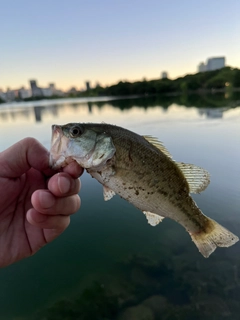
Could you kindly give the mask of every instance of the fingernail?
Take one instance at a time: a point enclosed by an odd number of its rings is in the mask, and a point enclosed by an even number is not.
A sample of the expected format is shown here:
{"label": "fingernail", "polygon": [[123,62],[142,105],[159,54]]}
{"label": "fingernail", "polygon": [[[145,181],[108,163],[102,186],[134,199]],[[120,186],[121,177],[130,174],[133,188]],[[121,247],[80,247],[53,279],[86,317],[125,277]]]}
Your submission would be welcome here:
{"label": "fingernail", "polygon": [[61,193],[64,194],[68,193],[70,190],[71,184],[68,178],[67,178],[63,176],[61,177],[60,175],[58,178],[58,186]]}
{"label": "fingernail", "polygon": [[52,207],[55,203],[55,198],[48,192],[42,192],[40,195],[40,200],[42,208],[46,209]]}

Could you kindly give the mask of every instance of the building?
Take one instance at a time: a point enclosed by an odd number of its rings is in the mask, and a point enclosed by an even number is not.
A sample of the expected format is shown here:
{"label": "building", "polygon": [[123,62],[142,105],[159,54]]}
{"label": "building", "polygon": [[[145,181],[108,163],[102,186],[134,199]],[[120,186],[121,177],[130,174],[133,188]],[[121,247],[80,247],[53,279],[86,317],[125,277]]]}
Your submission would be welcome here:
{"label": "building", "polygon": [[19,98],[19,94],[18,90],[11,90],[9,87],[5,93],[6,100],[5,98],[5,100],[10,102],[15,100]]}
{"label": "building", "polygon": [[0,100],[6,101],[6,95],[2,90],[1,88],[0,90]]}
{"label": "building", "polygon": [[62,95],[60,94],[59,93],[60,90],[57,90],[54,83],[49,83],[49,88],[51,91],[52,95],[56,96],[57,95]]}
{"label": "building", "polygon": [[86,89],[87,91],[91,89],[90,84],[90,82],[88,81],[86,81]]}
{"label": "building", "polygon": [[42,97],[43,95],[41,88],[38,87],[37,84],[36,80],[30,80],[30,84],[32,92],[32,96],[35,97]]}
{"label": "building", "polygon": [[49,88],[41,88],[42,94],[44,97],[49,97],[53,96],[53,91],[51,87],[47,87]]}
{"label": "building", "polygon": [[168,73],[165,71],[164,70],[161,74],[161,78],[163,79],[167,79],[168,77]]}
{"label": "building", "polygon": [[1,99],[9,102],[17,100],[22,99],[28,98],[32,96],[32,94],[31,90],[25,89],[23,86],[21,89],[17,89],[13,90],[9,88],[8,88],[6,92],[4,92],[0,90],[0,97]]}
{"label": "building", "polygon": [[30,83],[32,91],[32,96],[35,97],[43,97],[60,96],[64,96],[64,92],[55,88],[55,84],[51,82],[47,88],[41,88],[37,86],[37,84],[36,80],[31,80]]}
{"label": "building", "polygon": [[54,83],[49,83],[49,85],[48,89],[51,90],[52,96],[63,96],[65,95],[63,91],[56,88]]}
{"label": "building", "polygon": [[30,89],[26,89],[23,87],[18,90],[19,98],[24,99],[30,98],[32,95],[32,91]]}
{"label": "building", "polygon": [[206,63],[205,65],[202,61],[198,66],[198,72],[202,72],[209,71],[217,70],[225,67],[225,57],[215,57],[211,58],[208,58]]}
{"label": "building", "polygon": [[71,88],[71,89],[67,91],[67,94],[70,95],[77,95],[78,92],[76,88],[74,87]]}
{"label": "building", "polygon": [[3,92],[0,88],[0,100],[9,101],[22,100],[33,97],[46,97],[59,96],[63,96],[65,95],[63,91],[55,88],[55,84],[51,82],[47,88],[42,88],[38,87],[37,82],[36,80],[30,80],[31,89],[26,89],[23,87],[19,89],[15,90],[12,90],[8,88],[6,92]]}
{"label": "building", "polygon": [[206,65],[202,62],[201,62],[198,67],[198,72],[205,72],[206,70]]}
{"label": "building", "polygon": [[224,67],[225,67],[225,57],[216,57],[214,58],[209,58],[207,61],[207,71],[211,71],[220,69]]}
{"label": "building", "polygon": [[56,89],[55,88],[55,84],[53,83],[49,83],[49,88],[52,90],[53,94]]}
{"label": "building", "polygon": [[55,89],[54,94],[54,95],[63,97],[65,94],[62,90],[58,89]]}

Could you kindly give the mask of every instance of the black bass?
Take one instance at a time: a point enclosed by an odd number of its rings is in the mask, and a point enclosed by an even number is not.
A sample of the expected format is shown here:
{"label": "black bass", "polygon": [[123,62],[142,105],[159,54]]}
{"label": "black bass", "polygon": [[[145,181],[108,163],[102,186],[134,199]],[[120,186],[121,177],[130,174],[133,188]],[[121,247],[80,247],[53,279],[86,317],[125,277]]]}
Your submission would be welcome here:
{"label": "black bass", "polygon": [[64,166],[74,160],[103,185],[104,200],[109,200],[116,194],[127,200],[144,213],[149,223],[154,226],[161,222],[164,217],[170,218],[181,224],[187,231],[203,256],[208,257],[218,247],[228,247],[234,244],[240,239],[236,236],[213,220],[204,215],[191,197],[189,193],[199,193],[206,189],[210,181],[208,172],[198,166],[174,161],[165,147],[157,139],[150,136],[142,136],[123,128],[107,124],[77,123],[72,123],[64,125],[52,125],[52,143],[50,153],[50,165],[56,169]]}

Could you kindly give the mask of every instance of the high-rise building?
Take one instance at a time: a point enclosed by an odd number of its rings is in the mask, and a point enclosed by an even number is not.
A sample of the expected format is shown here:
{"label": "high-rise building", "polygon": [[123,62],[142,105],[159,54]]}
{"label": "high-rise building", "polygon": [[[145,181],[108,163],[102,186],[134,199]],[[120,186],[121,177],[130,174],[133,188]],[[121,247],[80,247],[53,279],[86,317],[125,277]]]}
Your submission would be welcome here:
{"label": "high-rise building", "polygon": [[168,78],[168,73],[165,71],[164,70],[161,74],[161,78],[164,79]]}
{"label": "high-rise building", "polygon": [[225,68],[225,57],[212,57],[214,58],[209,58],[207,61],[207,71],[211,71],[223,68],[224,66]]}
{"label": "high-rise building", "polygon": [[35,97],[39,97],[43,96],[43,94],[41,88],[38,87],[37,84],[36,80],[30,80],[30,84],[32,92],[32,96]]}
{"label": "high-rise building", "polygon": [[90,82],[88,81],[86,81],[86,89],[87,91],[91,89],[90,84]]}
{"label": "high-rise building", "polygon": [[225,67],[225,57],[214,57],[212,58],[208,58],[206,63],[205,65],[202,61],[198,66],[198,72],[211,71],[220,69]]}
{"label": "high-rise building", "polygon": [[202,62],[201,62],[198,67],[198,72],[205,72],[206,70],[206,65]]}

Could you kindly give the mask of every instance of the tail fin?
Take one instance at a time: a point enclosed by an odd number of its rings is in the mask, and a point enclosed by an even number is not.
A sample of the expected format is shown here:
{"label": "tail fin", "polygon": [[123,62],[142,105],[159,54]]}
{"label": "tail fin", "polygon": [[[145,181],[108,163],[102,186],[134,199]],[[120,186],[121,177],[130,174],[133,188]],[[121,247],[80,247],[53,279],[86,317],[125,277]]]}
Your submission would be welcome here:
{"label": "tail fin", "polygon": [[199,250],[202,255],[206,258],[209,257],[212,252],[218,247],[227,247],[231,246],[236,243],[239,239],[239,238],[229,231],[223,227],[215,221],[211,219],[209,219],[209,227],[210,225],[209,231],[205,232],[204,231],[199,233],[191,234],[191,237],[193,241]]}

